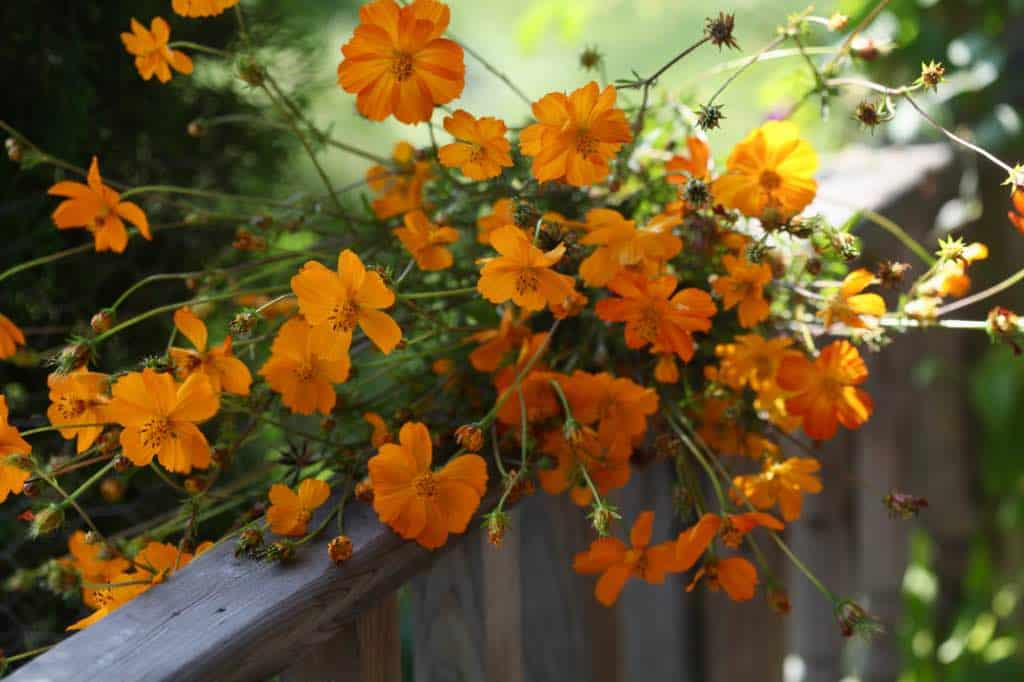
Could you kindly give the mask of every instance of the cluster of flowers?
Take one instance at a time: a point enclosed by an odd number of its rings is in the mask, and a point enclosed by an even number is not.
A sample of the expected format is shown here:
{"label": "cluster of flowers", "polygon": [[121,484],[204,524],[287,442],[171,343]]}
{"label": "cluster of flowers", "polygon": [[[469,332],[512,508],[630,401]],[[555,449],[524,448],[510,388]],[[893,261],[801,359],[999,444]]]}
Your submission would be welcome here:
{"label": "cluster of flowers", "polygon": [[[738,601],[753,598],[760,580],[756,565],[739,553],[756,527],[773,534],[800,517],[803,495],[822,492],[816,457],[786,455],[781,442],[811,451],[796,431],[817,443],[866,423],[874,410],[860,341],[879,347],[887,327],[938,321],[942,299],[964,297],[970,286],[967,268],[987,255],[986,247],[950,238],[890,315],[876,286],[899,287],[908,266],[892,262],[848,271],[858,247],[849,233],[803,213],[816,196],[817,154],[791,121],[770,121],[750,132],[718,167],[702,133],[720,122],[714,108],[682,114],[686,132],[645,157],[636,153],[652,80],[550,93],[531,104],[535,121],[513,136],[503,120],[456,109],[442,121],[453,142],[421,149],[400,142],[389,160],[368,169],[374,237],[338,250],[335,268],[309,259],[278,289],[223,292],[118,323],[110,309],[93,318],[94,336],[71,345],[49,381],[51,428],[103,468],[68,496],[56,479],[80,466],[46,464],[8,420],[7,402],[0,401],[0,500],[50,484],[59,498],[29,514],[36,533],[56,531],[75,498],[110,473],[147,466],[197,499],[207,495],[251,431],[225,445],[212,446],[202,426],[230,408],[276,425],[267,415],[321,415],[323,453],[293,457],[284,476],[258,481],[270,504],[263,513],[238,519],[239,553],[282,561],[325,529],[352,496],[368,502],[395,533],[433,550],[467,528],[490,489],[499,499],[483,518],[492,542],[500,544],[508,522],[504,507],[539,488],[588,508],[598,538],[573,561],[579,573],[600,574],[594,594],[610,605],[631,576],[653,583],[695,567],[690,590],[700,581]],[[343,49],[337,80],[366,118],[420,124],[461,95],[465,81],[464,48],[447,37],[450,9],[438,0],[375,0],[361,8],[359,25]],[[83,601],[96,611],[71,629],[87,626],[184,566],[203,549],[187,534],[177,546],[154,542],[134,546],[107,540],[87,518],[90,533],[74,532],[58,568],[79,577]],[[431,358],[444,387],[477,413],[470,420],[424,424],[423,401],[393,402],[390,413],[364,412],[373,430],[368,449],[342,452],[333,437],[341,420],[363,414],[358,398],[339,402],[338,387],[367,366],[397,367],[386,358],[364,359],[372,347],[385,356]],[[58,181],[49,192],[65,199],[52,214],[57,228],[86,228],[98,251],[124,252],[130,223],[145,239],[153,239],[145,211],[104,182],[94,157],[85,183]],[[653,457],[675,464],[680,533],[652,545],[653,511],[637,515],[627,543],[617,538],[619,513],[608,497]],[[96,343],[158,312],[167,312],[189,348],[170,345],[163,361],[109,375],[88,369]],[[168,22],[156,17],[148,30],[136,21],[122,38],[143,79],[193,71],[191,59],[170,44]],[[204,317],[217,300],[246,304],[219,345],[211,345]],[[177,14],[190,17],[218,15],[239,0],[173,1]],[[0,315],[0,359],[14,356],[26,340],[18,327]],[[240,336],[256,358],[258,341],[273,338],[256,379],[232,346]],[[702,42],[731,47],[732,16],[709,21]],[[1002,309],[988,321],[989,331],[1013,339],[1022,329],[1014,313]],[[240,61],[243,80],[261,86],[269,74],[250,57]],[[352,541],[342,533],[329,542],[328,553],[338,563],[352,555]],[[644,92],[632,121],[618,101],[621,88]],[[402,254],[409,264],[400,275],[369,249]],[[416,267],[425,290],[406,294],[401,287]],[[313,515],[331,500],[334,509],[312,530]],[[706,475],[717,496],[709,503],[697,472]],[[778,585],[768,585],[773,604],[785,606]],[[452,358],[467,347],[470,372]],[[1015,186],[1014,203],[1024,215],[1024,191]],[[736,456],[741,475],[730,473],[725,455]],[[1024,216],[1011,211],[1010,220],[1024,233]],[[281,539],[264,543],[264,528]],[[818,336],[838,338],[817,348]],[[454,310],[461,327],[443,317]],[[480,455],[493,450],[493,467]]]}

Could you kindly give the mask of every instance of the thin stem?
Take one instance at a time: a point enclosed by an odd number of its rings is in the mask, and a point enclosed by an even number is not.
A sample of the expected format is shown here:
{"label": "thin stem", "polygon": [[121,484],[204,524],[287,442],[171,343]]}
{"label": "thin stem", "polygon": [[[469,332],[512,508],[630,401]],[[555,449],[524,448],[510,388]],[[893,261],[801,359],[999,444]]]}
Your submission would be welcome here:
{"label": "thin stem", "polygon": [[457,289],[429,292],[410,293],[404,294],[397,294],[398,298],[407,300],[422,299],[442,298],[463,295],[477,292],[477,287],[472,286]]}
{"label": "thin stem", "polygon": [[937,311],[937,315],[941,316],[968,306],[986,299],[1012,287],[1024,279],[1024,269],[1020,269],[1017,273],[990,287],[980,292],[941,307]]}
{"label": "thin stem", "polygon": [[832,72],[840,60],[849,52],[856,37],[870,25],[887,6],[891,0],[880,0],[873,10],[852,30],[840,46],[839,50],[825,66],[822,71],[827,74]]}
{"label": "thin stem", "polygon": [[149,193],[177,194],[215,199],[219,199],[244,203],[273,206],[284,208],[294,208],[293,203],[257,197],[231,194],[213,191],[170,185],[147,185],[131,188],[120,194],[122,199],[135,195]]}
{"label": "thin stem", "polygon": [[173,41],[167,44],[169,48],[184,48],[229,59],[233,59],[235,55],[226,51],[187,41]]}
{"label": "thin stem", "polygon": [[0,663],[5,664],[15,662],[36,656],[47,651],[57,645],[55,644],[51,644],[36,648],[10,656],[6,656],[0,657]]}
{"label": "thin stem", "polygon": [[449,34],[451,38],[461,45],[462,49],[479,62],[486,69],[507,85],[528,107],[532,107],[533,102],[529,96],[524,92],[505,74],[490,63],[481,55],[475,50],[462,41]]}
{"label": "thin stem", "polygon": [[786,34],[781,34],[774,39],[764,47],[737,70],[712,94],[706,106],[708,107],[712,106],[719,96],[741,75],[748,69],[760,60],[766,54],[774,50],[782,44],[787,38]]}
{"label": "thin stem", "polygon": [[930,267],[935,265],[936,259],[918,242],[898,224],[882,214],[836,197],[820,195],[826,201],[859,211],[867,220],[886,231],[896,238]]}
{"label": "thin stem", "polygon": [[634,122],[633,129],[634,138],[642,132],[646,113],[648,107],[650,91],[657,79],[680,61],[710,40],[710,35],[705,34],[701,39],[679,53],[660,68],[651,76],[640,83],[639,86],[642,90],[641,99],[641,104]]}
{"label": "thin stem", "polygon": [[91,243],[87,243],[79,246],[70,248],[18,264],[0,273],[0,282],[14,275],[29,269],[57,261],[69,256],[93,250],[95,244]]}

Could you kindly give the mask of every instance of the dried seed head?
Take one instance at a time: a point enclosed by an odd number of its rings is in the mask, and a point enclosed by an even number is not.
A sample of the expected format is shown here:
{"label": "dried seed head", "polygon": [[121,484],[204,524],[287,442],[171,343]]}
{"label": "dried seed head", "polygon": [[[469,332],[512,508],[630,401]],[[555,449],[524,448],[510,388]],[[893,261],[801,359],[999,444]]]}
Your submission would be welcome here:
{"label": "dried seed head", "polygon": [[681,197],[690,205],[697,208],[701,208],[709,204],[713,200],[709,186],[701,180],[696,178],[690,178],[683,187],[681,191]]}
{"label": "dried seed head", "polygon": [[894,490],[887,495],[882,501],[888,509],[892,518],[901,518],[907,520],[911,519],[917,516],[921,510],[929,506],[926,498],[898,492]]}
{"label": "dried seed head", "polygon": [[889,120],[891,117],[886,115],[881,106],[868,100],[864,100],[859,103],[854,112],[854,118],[867,128],[873,132],[876,127]]}
{"label": "dried seed head", "polygon": [[940,62],[932,61],[926,64],[922,62],[921,69],[921,74],[918,82],[922,84],[925,89],[937,90],[938,86],[944,81],[945,71],[945,66]]}
{"label": "dried seed head", "polygon": [[704,131],[708,131],[719,128],[722,120],[726,118],[722,112],[722,106],[715,104],[713,105],[699,105],[697,112],[697,126]]}
{"label": "dried seed head", "polygon": [[895,261],[891,261],[887,260],[880,263],[876,274],[882,286],[886,288],[896,288],[901,285],[907,273],[911,268],[911,264]]}
{"label": "dried seed head", "polygon": [[603,56],[596,46],[589,46],[584,49],[579,58],[580,66],[586,70],[595,70],[599,68],[603,60]]}
{"label": "dried seed head", "polygon": [[707,18],[704,32],[712,44],[720,48],[727,47],[735,49],[740,49],[733,36],[735,25],[735,15],[721,12],[717,18]]}
{"label": "dried seed head", "polygon": [[517,200],[514,205],[513,210],[513,219],[516,225],[523,229],[531,229],[535,228],[537,221],[542,217],[537,208],[530,202],[526,200]]}
{"label": "dried seed head", "polygon": [[842,31],[849,25],[849,17],[840,13],[836,12],[828,19],[828,27],[830,31]]}
{"label": "dried seed head", "polygon": [[240,339],[248,338],[253,332],[259,323],[259,316],[254,310],[244,310],[236,315],[229,324],[229,331],[233,337]]}
{"label": "dried seed head", "polygon": [[489,542],[496,547],[502,544],[508,524],[507,515],[502,511],[496,511],[486,516],[486,529]]}
{"label": "dried seed head", "polygon": [[790,612],[791,606],[788,593],[784,588],[772,587],[767,592],[767,598],[773,610],[780,615],[785,615]]}

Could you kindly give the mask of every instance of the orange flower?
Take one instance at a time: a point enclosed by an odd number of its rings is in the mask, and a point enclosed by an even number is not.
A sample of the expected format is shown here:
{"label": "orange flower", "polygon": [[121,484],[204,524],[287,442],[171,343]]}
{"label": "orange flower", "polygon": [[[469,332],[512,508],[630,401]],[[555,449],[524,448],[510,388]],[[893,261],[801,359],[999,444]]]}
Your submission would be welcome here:
{"label": "orange flower", "polygon": [[18,346],[23,346],[27,342],[21,329],[8,318],[0,313],[0,359],[6,359],[12,357],[17,351]]}
{"label": "orange flower", "polygon": [[687,588],[687,592],[692,591],[703,577],[709,589],[713,591],[724,589],[729,598],[737,602],[750,600],[754,596],[758,580],[756,568],[750,561],[742,557],[731,557],[724,559],[708,561],[700,568]]}
{"label": "orange flower", "polygon": [[662,352],[660,348],[656,346],[650,350],[658,357],[655,367],[654,377],[657,382],[664,384],[673,384],[678,383],[680,376],[678,366],[674,355],[671,351],[667,352]]}
{"label": "orange flower", "polygon": [[790,122],[770,121],[751,133],[737,145],[728,158],[726,172],[713,183],[712,190],[716,202],[754,218],[762,218],[769,207],[782,213],[779,218],[786,219],[798,213],[814,199],[818,187],[813,177],[818,165],[818,158],[810,144],[800,137],[798,127]]}
{"label": "orange flower", "polygon": [[94,235],[96,252],[106,251],[123,252],[126,247],[128,238],[123,219],[135,225],[146,240],[152,239],[145,213],[133,202],[121,202],[119,193],[103,184],[95,155],[91,163],[86,184],[70,181],[63,181],[55,184],[47,191],[51,195],[67,197],[55,210],[52,217],[58,229],[85,228]]}
{"label": "orange flower", "polygon": [[193,63],[190,57],[182,51],[171,49],[168,45],[170,30],[168,23],[160,17],[154,17],[149,30],[133,18],[131,22],[132,33],[122,32],[121,39],[127,51],[135,57],[135,65],[141,77],[148,82],[155,74],[161,83],[169,82],[172,76],[171,68],[185,75],[191,74],[193,70]]}
{"label": "orange flower", "polygon": [[502,120],[491,117],[476,118],[464,110],[460,109],[444,119],[444,128],[459,141],[441,147],[439,151],[439,160],[443,166],[460,168],[463,174],[474,180],[485,180],[500,175],[503,167],[510,167],[514,165],[510,153],[510,142],[505,138],[506,126]]}
{"label": "orange flower", "polygon": [[0,503],[4,502],[9,494],[20,494],[25,484],[32,472],[16,464],[16,459],[11,455],[27,455],[31,453],[31,447],[21,436],[16,428],[8,423],[9,413],[5,395],[0,395]]}
{"label": "orange flower", "polygon": [[585,186],[605,180],[609,172],[608,162],[617,154],[622,145],[633,140],[630,128],[623,111],[615,107],[616,89],[610,85],[600,92],[597,82],[592,82],[568,95],[560,92],[550,93],[533,104],[533,112],[539,123],[528,126],[521,134],[520,143],[522,153],[533,158],[532,173],[538,181],[564,181],[575,186]]}
{"label": "orange flower", "polygon": [[833,342],[822,350],[819,356],[812,361],[800,354],[790,354],[781,362],[777,377],[778,386],[793,395],[786,400],[786,408],[789,413],[803,417],[803,430],[814,440],[827,440],[833,437],[839,423],[849,429],[856,429],[866,422],[873,410],[873,404],[869,395],[858,386],[867,379],[868,370],[858,350],[846,340]]}
{"label": "orange flower", "polygon": [[648,417],[658,411],[658,393],[653,389],[644,387],[626,378],[618,378],[606,372],[595,374],[580,371],[576,371],[562,383],[575,419],[586,425],[598,423],[600,432],[621,433],[635,439],[646,433]]}
{"label": "orange flower", "polygon": [[702,180],[707,180],[710,175],[711,156],[708,144],[703,140],[695,136],[689,136],[686,141],[689,156],[676,155],[666,162],[665,169],[667,173],[666,180],[672,184],[684,184],[691,178]]}
{"label": "orange flower", "polygon": [[181,16],[190,17],[207,17],[219,15],[227,9],[232,7],[238,4],[239,0],[173,0],[172,5],[174,11]]}
{"label": "orange flower", "polygon": [[416,210],[405,213],[404,220],[405,227],[393,229],[393,232],[416,261],[421,270],[434,271],[447,269],[453,265],[453,255],[445,246],[458,240],[460,234],[452,227],[441,227],[431,222],[422,211]]}
{"label": "orange flower", "polygon": [[329,359],[313,349],[311,328],[302,317],[297,316],[284,323],[278,332],[271,347],[271,356],[260,370],[259,374],[265,377],[271,389],[281,394],[283,404],[298,414],[312,414],[315,410],[327,416],[334,407],[337,397],[332,385],[347,381],[350,369],[350,360],[346,352]]}
{"label": "orange flower", "polygon": [[571,296],[567,298],[561,303],[555,303],[550,306],[550,311],[555,319],[561,320],[580,315],[586,307],[589,301],[588,297],[579,292],[574,290]]}
{"label": "orange flower", "polygon": [[587,213],[587,225],[588,233],[579,243],[586,245],[594,245],[599,247],[580,264],[579,274],[588,286],[604,286],[619,272],[625,268],[634,268],[650,276],[658,274],[666,262],[682,251],[682,241],[672,233],[672,228],[682,223],[682,219],[660,216],[643,229],[637,229],[634,221],[626,221],[618,211],[607,209],[593,209]]}
{"label": "orange flower", "polygon": [[308,524],[314,511],[326,502],[330,494],[330,489],[327,483],[317,479],[305,479],[298,486],[296,492],[284,484],[275,484],[270,488],[269,497],[271,505],[266,512],[266,519],[271,531],[275,534],[289,536],[302,536],[306,534]]}
{"label": "orange flower", "polygon": [[766,263],[753,263],[730,254],[722,256],[722,262],[728,274],[716,278],[712,284],[713,289],[723,300],[724,309],[729,310],[738,305],[738,316],[740,325],[745,328],[752,327],[769,316],[769,306],[764,297],[763,289],[772,279],[771,267]]}
{"label": "orange flower", "polygon": [[602,605],[609,606],[615,603],[621,591],[630,577],[636,577],[650,584],[662,584],[667,573],[673,571],[673,542],[664,542],[654,546],[650,545],[654,515],[653,511],[644,511],[637,516],[630,533],[630,547],[617,538],[603,537],[594,540],[587,551],[576,554],[572,565],[575,571],[582,574],[601,574],[595,588],[595,596]]}
{"label": "orange flower", "polygon": [[47,415],[52,425],[60,428],[61,437],[69,440],[77,438],[77,452],[81,453],[89,449],[104,430],[102,424],[108,420],[105,409],[109,401],[106,395],[110,378],[105,374],[83,370],[61,375],[56,373],[48,375],[49,398],[51,402]]}
{"label": "orange flower", "polygon": [[414,540],[428,549],[435,549],[445,544],[449,533],[461,533],[465,531],[485,492],[488,478],[486,462],[477,454],[467,454],[454,458],[438,471],[431,470],[432,446],[430,433],[424,423],[408,422],[399,430],[399,444],[383,444],[367,464],[374,491],[373,506],[381,520],[404,538]]}
{"label": "orange flower", "polygon": [[1024,235],[1024,189],[1015,188],[1012,194],[1012,198],[1014,209],[1008,212],[1008,216],[1010,221],[1021,234]]}
{"label": "orange flower", "polygon": [[376,0],[360,8],[360,23],[351,39],[341,49],[344,57],[338,68],[338,83],[345,91],[357,94],[357,109],[368,119],[379,121],[393,115],[403,123],[417,123],[429,120],[436,105],[443,105],[457,98],[463,90],[465,70],[462,48],[454,42],[440,37],[448,27],[450,12],[448,6],[435,0],[417,0],[402,8],[392,0]]}
{"label": "orange flower", "polygon": [[946,243],[944,249],[940,253],[942,259],[931,275],[917,286],[916,293],[922,297],[963,297],[970,289],[971,281],[967,273],[968,267],[975,262],[987,259],[990,252],[985,244],[978,242],[965,245],[959,239]]}
{"label": "orange flower", "polygon": [[[57,560],[60,564],[68,566],[77,572],[83,582],[96,584],[109,582],[130,569],[131,562],[122,557],[103,558],[109,553],[104,543],[89,543],[86,538],[87,534],[79,529],[69,537],[68,546],[71,558]],[[104,605],[96,598],[97,590],[93,588],[83,587],[82,596],[84,603],[91,608],[98,609]]]}
{"label": "orange flower", "polygon": [[695,350],[692,333],[696,331],[707,332],[711,326],[710,318],[718,311],[708,293],[695,288],[685,288],[676,293],[677,278],[667,275],[651,280],[639,274],[623,270],[606,286],[620,298],[608,298],[598,302],[596,308],[597,316],[608,322],[625,322],[625,340],[628,347],[637,349],[653,343],[663,352],[675,352],[685,363],[691,359]]}
{"label": "orange flower", "polygon": [[627,485],[631,474],[629,462],[632,451],[629,437],[625,434],[606,430],[599,433],[588,426],[579,427],[578,433],[571,442],[560,429],[545,433],[541,440],[540,451],[555,458],[555,467],[538,470],[538,478],[541,486],[548,494],[557,495],[569,489],[571,500],[579,506],[588,506],[592,501],[592,492],[586,479],[587,475],[601,495]]}
{"label": "orange flower", "polygon": [[792,344],[792,338],[780,337],[768,340],[757,334],[748,334],[735,336],[735,343],[716,345],[715,352],[720,359],[719,380],[738,391],[747,385],[757,393],[769,392],[775,389],[775,376],[782,361]]}
{"label": "orange flower", "polygon": [[876,318],[882,317],[886,313],[885,301],[880,295],[872,293],[859,293],[871,285],[877,283],[876,277],[867,269],[859,269],[846,276],[836,294],[817,315],[823,318],[825,328],[829,327],[836,321],[854,328],[867,328],[875,325],[875,321],[869,322],[862,319],[861,314]]}
{"label": "orange flower", "polygon": [[494,231],[491,235],[491,244],[501,256],[479,260],[483,265],[477,289],[483,296],[494,303],[502,303],[510,300],[526,310],[541,310],[546,306],[562,303],[574,294],[574,279],[570,276],[557,273],[551,268],[565,254],[565,245],[561,244],[546,253],[537,248],[521,230],[511,225]]}
{"label": "orange flower", "polygon": [[530,336],[531,330],[525,321],[531,316],[529,312],[520,310],[517,316],[513,306],[506,306],[504,310],[498,327],[481,331],[473,334],[469,339],[480,345],[470,353],[469,358],[473,367],[482,372],[493,372],[498,369],[505,357],[510,351],[520,348],[521,343]]}
{"label": "orange flower", "polygon": [[205,375],[194,374],[178,385],[171,375],[147,368],[140,372],[128,373],[117,380],[112,387],[113,398],[106,408],[107,418],[124,426],[120,440],[124,455],[137,466],[149,465],[155,455],[164,467],[171,472],[188,473],[194,468],[206,469],[210,462],[210,448],[206,438],[196,425],[213,417],[219,409],[219,399]]}
{"label": "orange flower", "polygon": [[729,454],[740,454],[742,448],[743,430],[737,421],[736,409],[737,403],[733,400],[712,397],[704,400],[700,405],[698,434],[707,444],[711,449],[718,453]]}
{"label": "orange flower", "polygon": [[425,208],[423,201],[423,187],[431,175],[429,162],[415,160],[415,149],[408,142],[400,142],[395,145],[393,153],[394,168],[378,165],[372,166],[367,172],[366,178],[369,186],[380,195],[372,203],[373,211],[378,218],[383,220],[415,210]]}
{"label": "orange flower", "polygon": [[489,245],[491,234],[496,230],[506,226],[515,225],[514,211],[515,205],[512,199],[506,198],[501,198],[494,203],[489,214],[481,217],[477,220],[477,241],[482,244]]}
{"label": "orange flower", "polygon": [[386,443],[392,442],[393,438],[385,421],[378,413],[372,412],[365,412],[363,418],[372,428],[371,443],[373,447],[378,448]]}
{"label": "orange flower", "polygon": [[495,374],[493,381],[499,395],[499,401],[504,400],[502,406],[497,415],[499,421],[504,424],[519,425],[522,420],[522,410],[519,398],[519,391],[515,387],[516,378],[530,366],[531,371],[523,376],[520,384],[528,423],[543,421],[558,414],[561,408],[550,381],[562,376],[549,371],[540,356],[535,362],[533,358],[547,349],[548,331],[533,334],[521,342],[518,355],[514,363],[506,366]]}
{"label": "orange flower", "polygon": [[707,550],[716,536],[720,536],[723,544],[727,547],[733,549],[739,548],[745,535],[758,526],[765,527],[775,530],[783,530],[784,524],[769,514],[755,512],[738,514],[728,514],[721,516],[711,513],[705,513],[695,525],[680,534],[675,542],[675,570],[685,571],[692,567]]}
{"label": "orange flower", "polygon": [[821,492],[823,486],[816,474],[820,469],[820,463],[814,458],[790,458],[781,462],[765,460],[763,472],[757,474],[738,476],[733,479],[734,489],[730,491],[730,496],[738,503],[745,500],[759,509],[769,509],[777,503],[783,518],[788,523],[800,518],[802,507],[802,494],[807,493],[816,494]]}
{"label": "orange flower", "polygon": [[354,329],[358,325],[376,346],[386,354],[390,353],[401,340],[402,332],[392,318],[381,311],[394,305],[395,295],[385,284],[377,272],[367,270],[358,256],[347,248],[339,254],[337,272],[333,272],[319,262],[309,260],[291,281],[291,286],[298,298],[300,310],[312,328],[311,340],[318,353],[333,357],[348,353]]}
{"label": "orange flower", "polygon": [[192,374],[199,373],[206,376],[215,392],[223,391],[239,395],[248,395],[252,379],[249,368],[232,354],[232,339],[230,335],[218,346],[207,351],[208,334],[206,325],[189,307],[185,306],[175,311],[174,318],[175,327],[193,344],[195,350],[173,347],[168,350],[179,380],[183,380]]}

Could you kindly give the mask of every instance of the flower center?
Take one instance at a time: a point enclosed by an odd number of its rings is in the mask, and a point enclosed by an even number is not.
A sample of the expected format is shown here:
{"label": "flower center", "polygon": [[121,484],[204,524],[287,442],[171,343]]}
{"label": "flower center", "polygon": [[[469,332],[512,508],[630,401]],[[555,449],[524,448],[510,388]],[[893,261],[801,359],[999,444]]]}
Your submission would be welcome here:
{"label": "flower center", "polygon": [[576,146],[576,152],[583,156],[590,156],[596,153],[598,148],[599,141],[586,130],[581,130],[577,133]]}
{"label": "flower center", "polygon": [[348,301],[343,304],[335,306],[328,316],[327,321],[333,332],[351,332],[355,327],[358,321],[359,313],[359,307],[354,301]]}
{"label": "flower center", "polygon": [[519,295],[523,295],[527,293],[536,291],[539,287],[539,277],[533,269],[524,269],[519,272],[516,281],[516,290]]}
{"label": "flower center", "polygon": [[742,543],[743,533],[733,525],[731,521],[726,520],[725,524],[721,531],[721,536],[723,543],[728,547],[734,549],[738,549]]}
{"label": "flower center", "polygon": [[638,571],[643,571],[646,567],[646,556],[643,549],[633,548],[626,551],[624,558],[624,563],[631,566]]}
{"label": "flower center", "polygon": [[471,153],[470,158],[470,162],[474,163],[478,163],[486,159],[487,154],[485,149],[481,145],[477,144],[473,144]]}
{"label": "flower center", "polygon": [[165,417],[155,417],[144,423],[140,429],[140,441],[145,448],[153,450],[159,450],[167,439],[175,437],[170,420]]}
{"label": "flower center", "polygon": [[413,484],[417,496],[423,498],[432,498],[436,497],[438,492],[436,480],[430,471],[415,478]]}
{"label": "flower center", "polygon": [[76,394],[65,394],[61,395],[57,403],[57,407],[60,414],[64,419],[71,419],[82,416],[92,402]]}
{"label": "flower center", "polygon": [[772,170],[764,170],[760,176],[759,183],[764,190],[771,192],[779,188],[782,184],[782,179],[779,174]]}
{"label": "flower center", "polygon": [[713,564],[710,564],[704,567],[704,576],[708,589],[712,591],[719,591],[721,587],[719,577],[717,566]]}
{"label": "flower center", "polygon": [[314,369],[312,363],[307,361],[308,362],[303,362],[296,366],[293,371],[299,381],[306,382],[311,380],[314,375]]}
{"label": "flower center", "polygon": [[773,377],[774,373],[773,363],[771,358],[763,356],[755,356],[753,359],[753,363],[755,370],[755,377],[760,381],[766,381]]}
{"label": "flower center", "polygon": [[654,343],[657,338],[659,316],[653,308],[647,308],[637,322],[635,330],[639,338],[648,343]]}
{"label": "flower center", "polygon": [[396,52],[393,58],[391,68],[391,72],[394,78],[400,82],[404,81],[411,77],[413,73],[413,60],[412,56],[406,53]]}

